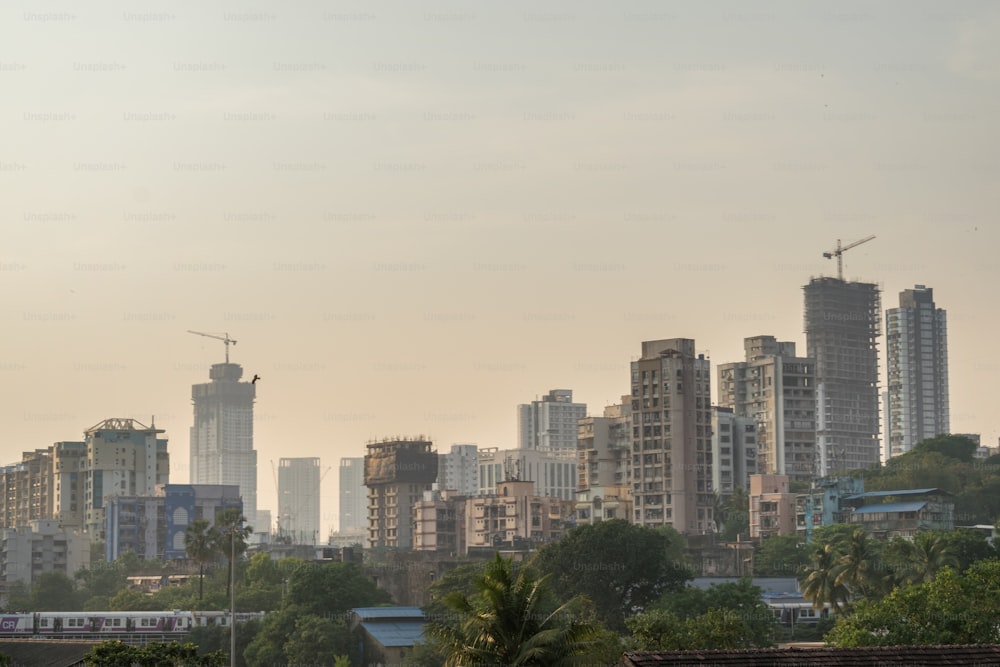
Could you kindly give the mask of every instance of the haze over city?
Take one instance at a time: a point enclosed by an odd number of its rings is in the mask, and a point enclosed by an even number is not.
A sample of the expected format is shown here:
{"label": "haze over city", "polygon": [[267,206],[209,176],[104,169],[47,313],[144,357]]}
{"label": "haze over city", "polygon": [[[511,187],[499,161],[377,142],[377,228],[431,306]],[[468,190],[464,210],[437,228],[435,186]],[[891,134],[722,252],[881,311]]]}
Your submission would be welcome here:
{"label": "haze over city", "polygon": [[[1000,368],[992,344],[998,327],[997,124],[1000,107],[1000,8],[991,2],[941,3],[712,5],[636,1],[621,5],[586,2],[471,4],[378,2],[348,5],[178,2],[136,9],[132,3],[6,7],[0,13],[0,115],[7,129],[0,153],[0,277],[3,287],[0,414],[5,433],[1,464],[61,440],[80,440],[84,430],[108,417],[130,417],[166,430],[173,482],[187,482],[192,383],[208,382],[209,366],[224,360],[224,345],[186,331],[226,332],[239,342],[228,350],[247,380],[258,374],[255,414],[259,507],[276,510],[270,460],[319,455],[324,469],[363,452],[366,440],[423,434],[442,452],[455,443],[516,447],[515,406],[564,387],[594,415],[629,391],[628,365],[644,340],[685,336],[716,365],[743,359],[743,337],[767,333],[805,348],[802,287],[815,275],[836,276],[836,263],[822,256],[838,244],[877,236],[844,254],[844,277],[881,284],[883,314],[905,289],[925,284],[948,315],[951,427],[955,433],[979,433],[991,447],[1000,435],[991,391]],[[322,534],[336,524],[336,472],[324,477]]]}

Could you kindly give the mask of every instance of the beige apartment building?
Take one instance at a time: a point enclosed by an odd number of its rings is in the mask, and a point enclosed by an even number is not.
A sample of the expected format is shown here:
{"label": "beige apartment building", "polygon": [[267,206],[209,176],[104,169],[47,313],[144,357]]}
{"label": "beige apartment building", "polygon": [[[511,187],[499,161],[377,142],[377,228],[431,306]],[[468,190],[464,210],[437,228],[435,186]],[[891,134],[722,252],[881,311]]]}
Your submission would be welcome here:
{"label": "beige apartment building", "polygon": [[750,509],[749,526],[751,539],[755,540],[767,538],[774,535],[796,535],[796,494],[790,493],[788,475],[759,474],[750,476],[749,505]]}
{"label": "beige apartment building", "polygon": [[751,418],[755,423],[757,447],[757,468],[763,474],[788,475],[792,481],[810,482],[816,472],[816,401],[815,360],[797,356],[794,342],[779,342],[771,335],[744,338],[745,361],[720,365],[718,369],[718,404],[722,407],[731,408],[736,416]]}
{"label": "beige apartment building", "polygon": [[649,527],[670,526],[685,534],[706,534],[713,530],[713,505],[711,435],[712,410],[710,361],[695,351],[695,341],[691,339],[666,339],[642,342],[642,356],[631,364],[632,461],[633,523]]}

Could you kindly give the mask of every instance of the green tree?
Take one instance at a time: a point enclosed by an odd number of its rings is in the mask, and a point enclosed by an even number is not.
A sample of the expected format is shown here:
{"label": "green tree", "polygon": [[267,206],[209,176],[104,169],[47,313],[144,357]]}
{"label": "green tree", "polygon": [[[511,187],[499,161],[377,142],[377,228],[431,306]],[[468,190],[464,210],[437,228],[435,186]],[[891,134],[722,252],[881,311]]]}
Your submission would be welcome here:
{"label": "green tree", "polygon": [[833,629],[827,636],[827,641],[837,647],[997,643],[1000,639],[1000,628],[995,621],[1000,615],[1000,560],[975,562],[963,576],[946,567],[929,583],[899,587],[880,601],[863,601],[850,616],[839,617]]}
{"label": "green tree", "polygon": [[196,519],[186,527],[184,539],[186,556],[199,565],[199,601],[203,598],[204,571],[206,565],[214,561],[218,556],[218,550],[220,543],[218,531],[213,528],[207,519]]}
{"label": "green tree", "polygon": [[235,559],[242,557],[247,548],[247,540],[253,531],[252,527],[245,525],[246,519],[237,508],[227,508],[217,514],[215,523],[216,539],[215,551],[225,558],[227,562],[226,596],[229,597]]}
{"label": "green tree", "polygon": [[911,566],[911,575],[909,580],[914,583],[929,583],[945,567],[957,568],[959,564],[958,558],[944,538],[943,534],[938,532],[921,532],[914,537],[909,554],[909,562]]}
{"label": "green tree", "polygon": [[731,542],[736,541],[739,535],[743,535],[745,540],[749,533],[749,496],[747,490],[741,487],[736,487],[725,503],[722,518],[722,536],[725,541]]}
{"label": "green tree", "polygon": [[197,646],[191,643],[176,643],[152,642],[144,646],[131,646],[119,641],[106,641],[92,648],[84,657],[85,663],[94,667],[223,667],[227,662],[227,658],[221,651],[199,656]]}
{"label": "green tree", "polygon": [[34,609],[30,588],[24,581],[18,580],[13,582],[7,593],[6,611],[11,612],[27,612]]}
{"label": "green tree", "polygon": [[298,665],[333,664],[339,655],[347,654],[351,648],[350,631],[345,617],[334,619],[313,615],[306,615],[298,618],[295,622],[294,629],[283,647],[285,657],[290,665]]}
{"label": "green tree", "polygon": [[624,618],[656,601],[667,591],[680,590],[693,575],[685,560],[683,537],[671,528],[653,529],[631,524],[622,520],[611,520],[574,528],[559,541],[546,545],[536,553],[530,564],[542,574],[551,575],[553,588],[565,601],[581,594],[592,601],[601,622],[612,630],[625,630]]}
{"label": "green tree", "polygon": [[[315,564],[294,560],[295,568],[288,575],[287,591],[279,611],[267,614],[259,631],[244,651],[249,665],[289,664],[293,662],[286,654],[286,644],[295,634],[297,625],[308,617],[338,621],[326,629],[344,633],[339,641],[348,642],[346,626],[339,622],[346,620],[348,611],[353,608],[370,606],[390,602],[390,595],[380,589],[354,563],[337,563]],[[279,570],[284,570],[284,562],[279,564]]]}
{"label": "green tree", "polygon": [[80,605],[76,588],[74,581],[58,570],[42,573],[32,587],[32,609],[38,611],[73,611],[79,609]]}
{"label": "green tree", "polygon": [[488,569],[474,581],[477,592],[473,599],[456,592],[448,597],[447,604],[456,615],[456,623],[432,622],[428,627],[429,635],[447,649],[446,667],[458,667],[471,664],[488,667],[558,666],[576,664],[592,649],[596,641],[598,628],[594,623],[578,616],[583,601],[577,599],[558,606],[548,587],[548,577],[537,578],[529,568],[521,568],[516,573],[512,563],[497,554]]}
{"label": "green tree", "polygon": [[808,551],[802,538],[792,535],[783,536],[779,535],[774,535],[762,541],[761,545],[754,553],[753,567],[755,576],[763,576],[782,577],[797,576],[808,562]]}
{"label": "green tree", "polygon": [[[626,621],[643,650],[659,650],[687,648],[740,648],[772,646],[777,624],[774,614],[762,599],[762,590],[753,584],[748,577],[733,583],[716,584],[705,590],[689,586],[677,593],[666,593],[651,611],[662,612],[645,616],[641,614]],[[656,639],[652,634],[666,632],[661,639]]]}
{"label": "green tree", "polygon": [[83,601],[83,610],[108,610],[109,598],[127,586],[127,578],[121,563],[116,561],[110,563],[102,562],[92,562],[89,567],[80,568],[74,575],[74,579],[77,583],[79,588],[79,599]]}
{"label": "green tree", "polygon": [[879,546],[869,537],[863,528],[855,528],[841,555],[836,561],[837,573],[834,586],[841,585],[845,586],[852,600],[880,595],[891,587],[891,575],[887,575],[879,565],[882,561]]}
{"label": "green tree", "polygon": [[985,534],[978,530],[963,528],[958,528],[953,530],[941,532],[941,536],[946,546],[947,551],[954,555],[957,560],[957,568],[960,572],[964,572],[974,563],[980,560],[996,559],[998,555],[993,546],[988,542]]}
{"label": "green tree", "polygon": [[831,544],[814,547],[810,564],[800,577],[800,583],[802,587],[803,596],[812,602],[815,609],[822,609],[829,603],[837,611],[841,610],[848,599],[849,592],[845,584],[839,578],[841,567],[838,563],[839,555]]}

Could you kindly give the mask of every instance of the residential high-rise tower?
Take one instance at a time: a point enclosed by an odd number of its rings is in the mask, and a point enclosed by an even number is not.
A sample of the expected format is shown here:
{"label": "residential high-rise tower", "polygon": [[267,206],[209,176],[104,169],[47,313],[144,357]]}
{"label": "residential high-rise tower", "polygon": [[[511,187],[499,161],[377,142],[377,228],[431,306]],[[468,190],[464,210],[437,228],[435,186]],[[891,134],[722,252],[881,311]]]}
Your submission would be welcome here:
{"label": "residential high-rise tower", "polygon": [[905,290],[899,294],[899,307],[886,311],[888,389],[887,458],[907,452],[923,440],[950,433],[946,311],[935,306],[932,289],[917,284],[914,289]]}
{"label": "residential high-rise tower", "polygon": [[805,287],[805,330],[807,341],[807,356],[815,359],[818,475],[825,476],[830,474],[876,466],[880,463],[879,436],[878,339],[880,332],[880,290],[876,284],[846,281],[836,278],[822,277],[813,279]]}
{"label": "residential high-rise tower", "polygon": [[280,458],[278,468],[278,538],[289,538],[292,544],[313,545],[319,544],[320,524],[320,484],[321,480],[320,459],[315,456],[305,458]]}
{"label": "residential high-rise tower", "polygon": [[211,382],[191,386],[194,406],[194,423],[190,432],[190,484],[218,484],[239,486],[242,499],[244,515],[249,526],[253,527],[256,521],[257,495],[257,453],[254,448],[253,431],[253,414],[256,386],[250,382],[240,382],[244,370],[239,364],[227,363],[213,364],[210,371]]}
{"label": "residential high-rise tower", "polygon": [[703,534],[713,531],[713,501],[711,435],[712,414],[710,361],[695,352],[695,341],[690,339],[667,339],[643,342],[641,359],[631,362],[632,444],[633,523],[654,527],[668,525],[685,534]]}
{"label": "residential high-rise tower", "polygon": [[518,406],[518,449],[529,449],[550,452],[563,453],[575,459],[576,454],[578,421],[586,416],[587,409],[585,404],[573,402],[572,390],[562,389],[553,389],[540,400]]}

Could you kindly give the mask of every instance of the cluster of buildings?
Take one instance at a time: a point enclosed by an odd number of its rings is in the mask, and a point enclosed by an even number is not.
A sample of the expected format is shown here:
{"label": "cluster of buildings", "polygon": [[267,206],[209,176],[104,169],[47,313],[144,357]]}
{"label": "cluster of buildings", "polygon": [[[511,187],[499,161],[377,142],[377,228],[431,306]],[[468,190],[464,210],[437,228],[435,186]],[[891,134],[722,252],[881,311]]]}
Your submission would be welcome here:
{"label": "cluster of buildings", "polygon": [[[628,393],[596,417],[566,389],[557,389],[517,408],[517,447],[507,449],[458,443],[440,454],[424,436],[368,442],[365,456],[340,461],[340,542],[387,550],[405,550],[462,555],[499,548],[526,549],[560,538],[570,526],[620,518],[646,527],[671,526],[686,535],[709,535],[727,519],[716,515],[719,497],[750,489],[752,536],[811,531],[815,525],[842,520],[863,522],[875,531],[907,533],[891,521],[913,519],[914,530],[950,520],[947,498],[936,490],[900,491],[887,508],[844,479],[846,471],[869,468],[949,429],[946,316],[934,303],[932,290],[920,285],[901,293],[899,307],[886,312],[887,385],[880,396],[877,349],[881,334],[880,290],[873,284],[818,277],[805,286],[805,355],[793,343],[765,334],[744,339],[744,359],[714,368],[692,339],[678,338],[644,341],[629,370]],[[253,443],[254,383],[243,380],[242,366],[227,361],[211,366],[208,382],[193,385],[189,484],[170,484],[167,442],[162,430],[128,419],[108,419],[85,431],[83,440],[23,453],[22,461],[0,468],[0,576],[4,581],[25,580],[54,568],[70,573],[90,560],[90,549],[99,542],[107,560],[129,550],[147,558],[183,558],[185,528],[200,517],[212,521],[220,510],[238,507],[258,538],[287,545],[320,544],[320,484],[324,474],[318,458],[282,458],[274,469],[279,511],[273,536],[269,513],[257,510],[257,454]]]}
{"label": "cluster of buildings", "polygon": [[212,524],[223,510],[236,509],[254,530],[253,540],[314,546],[319,544],[321,466],[318,458],[281,458],[274,474],[279,496],[278,529],[273,537],[268,513],[257,510],[257,454],[253,445],[254,382],[242,381],[242,366],[230,362],[212,365],[209,382],[192,385],[194,416],[190,434],[190,484],[170,484],[168,440],[151,419],[149,427],[131,418],[109,418],[85,430],[81,441],[59,441],[46,448],[23,453],[21,461],[0,467],[0,589],[17,581],[29,583],[46,571],[60,571],[70,576],[97,557],[112,561],[129,550],[143,558],[166,561],[185,558],[185,531],[194,520],[205,519]]}
{"label": "cluster of buildings", "polygon": [[467,554],[481,548],[518,548],[556,539],[570,526],[618,517],[649,528],[668,525],[689,536],[715,533],[726,518],[715,515],[719,500],[740,488],[751,492],[751,537],[797,533],[808,536],[814,526],[844,520],[863,523],[879,535],[911,535],[916,529],[954,525],[946,494],[937,490],[900,490],[885,508],[845,473],[878,466],[883,459],[903,454],[925,439],[949,433],[946,314],[934,304],[932,289],[919,285],[901,292],[899,307],[886,311],[887,391],[880,396],[878,347],[882,332],[880,290],[876,284],[821,277],[804,286],[806,350],[767,334],[744,339],[745,359],[713,367],[691,339],[645,340],[630,367],[630,392],[596,418],[564,388],[517,408],[518,448],[504,450],[459,443],[441,454],[424,438],[369,442],[366,457],[341,459],[340,530],[369,547]]}

